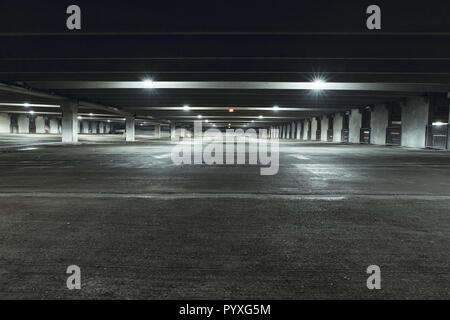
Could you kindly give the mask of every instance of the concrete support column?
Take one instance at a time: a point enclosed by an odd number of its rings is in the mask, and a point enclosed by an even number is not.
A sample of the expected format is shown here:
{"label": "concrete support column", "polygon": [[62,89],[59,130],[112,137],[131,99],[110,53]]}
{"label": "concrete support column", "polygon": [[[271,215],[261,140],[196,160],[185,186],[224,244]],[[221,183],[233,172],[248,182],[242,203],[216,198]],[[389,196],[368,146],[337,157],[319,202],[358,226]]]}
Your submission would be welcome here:
{"label": "concrete support column", "polygon": [[126,140],[127,142],[131,142],[135,141],[135,116],[133,116],[129,115],[131,116],[126,116]]}
{"label": "concrete support column", "polygon": [[295,139],[296,122],[292,121],[294,122],[291,122],[291,139]]}
{"label": "concrete support column", "polygon": [[18,118],[18,133],[23,134],[28,134],[29,132],[29,120],[28,115],[20,115]]}
{"label": "concrete support column", "polygon": [[159,124],[155,124],[154,130],[154,134],[156,138],[161,138],[161,125]]}
{"label": "concrete support column", "polygon": [[82,131],[81,133],[85,134],[89,134],[89,122],[87,120],[83,120],[82,123]]}
{"label": "concrete support column", "polygon": [[429,123],[430,119],[430,104],[424,97],[416,97],[412,98],[407,98],[406,105],[402,106],[402,138],[401,145],[406,147],[425,148],[426,131],[426,127]]}
{"label": "concrete support column", "polygon": [[9,114],[5,113],[0,113],[0,133],[10,133],[11,131],[11,118]]}
{"label": "concrete support column", "polygon": [[340,113],[336,113],[334,117],[333,128],[333,141],[336,142],[343,142],[341,141],[342,139],[341,138],[343,126],[343,115]]}
{"label": "concrete support column", "polygon": [[35,120],[36,132],[38,134],[45,134],[45,120],[43,116],[37,116]]}
{"label": "concrete support column", "polygon": [[78,103],[74,101],[70,101],[61,105],[62,113],[62,129],[61,127],[62,135],[62,143],[78,143]]}
{"label": "concrete support column", "polygon": [[349,121],[349,142],[352,143],[360,143],[361,138],[360,136],[361,132],[362,120],[362,114],[359,109],[352,109],[350,114]]}
{"label": "concrete support column", "polygon": [[49,121],[50,133],[53,134],[58,134],[59,132],[59,123],[58,119],[52,118]]}
{"label": "concrete support column", "polygon": [[301,140],[301,133],[302,123],[301,121],[297,121],[296,126],[297,126],[296,137],[297,140]]}
{"label": "concrete support column", "polygon": [[171,140],[176,140],[176,125],[175,123],[171,123],[170,126],[170,136]]}
{"label": "concrete support column", "polygon": [[380,104],[382,105],[376,105],[372,111],[371,116],[371,144],[382,145],[386,145],[386,131],[388,126],[389,118],[389,113],[388,109],[386,105]]}
{"label": "concrete support column", "polygon": [[312,141],[316,141],[318,125],[317,124],[317,119],[315,116],[311,121],[311,139]]}
{"label": "concrete support column", "polygon": [[328,130],[329,120],[328,116],[323,116],[321,120],[321,141],[326,142],[328,141]]}
{"label": "concrete support column", "polygon": [[308,137],[308,133],[310,129],[310,121],[306,119],[304,122],[303,141],[307,141],[309,140]]}

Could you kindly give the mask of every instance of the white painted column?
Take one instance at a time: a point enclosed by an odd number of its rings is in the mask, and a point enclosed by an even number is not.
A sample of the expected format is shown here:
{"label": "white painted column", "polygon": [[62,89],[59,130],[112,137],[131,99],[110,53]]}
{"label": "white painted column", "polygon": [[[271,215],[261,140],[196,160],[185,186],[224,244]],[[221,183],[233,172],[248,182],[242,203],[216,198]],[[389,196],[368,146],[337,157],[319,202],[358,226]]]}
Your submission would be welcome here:
{"label": "white painted column", "polygon": [[386,105],[380,104],[381,105],[376,105],[372,111],[371,116],[371,144],[382,145],[386,145],[386,133],[388,125],[389,119],[389,113],[388,109]]}
{"label": "white painted column", "polygon": [[177,139],[176,134],[176,125],[175,123],[171,123],[170,126],[170,136],[171,140],[175,140]]}
{"label": "white painted column", "polygon": [[341,138],[343,126],[343,117],[342,113],[336,113],[334,117],[333,128],[333,141],[336,142],[343,142],[341,141],[342,139]]}
{"label": "white painted column", "polygon": [[312,118],[311,123],[311,139],[312,141],[316,141],[318,125],[317,127],[317,118],[313,117],[315,118]]}
{"label": "white painted column", "polygon": [[37,116],[35,120],[36,132],[38,134],[45,134],[45,120],[43,116]]}
{"label": "white painted column", "polygon": [[23,114],[18,117],[18,133],[23,134],[28,134],[29,132],[29,120],[28,115]]}
{"label": "white painted column", "polygon": [[308,119],[306,119],[305,118],[304,123],[303,140],[306,141],[308,141],[308,133],[310,129],[310,123]]}
{"label": "white painted column", "polygon": [[424,97],[416,97],[412,98],[407,98],[406,105],[402,106],[402,138],[401,145],[406,147],[425,148],[426,128],[430,120],[429,118],[430,104]]}
{"label": "white painted column", "polygon": [[10,133],[11,131],[11,118],[9,114],[5,113],[0,113],[0,133]]}
{"label": "white painted column", "polygon": [[154,129],[154,134],[156,138],[161,138],[161,125],[159,124],[155,124]]}
{"label": "white painted column", "polygon": [[296,137],[297,140],[301,140],[301,123],[302,123],[301,121],[297,121],[296,124],[297,128]]}
{"label": "white painted column", "polygon": [[78,117],[77,119],[78,111],[78,103],[74,101],[69,101],[61,105],[62,113],[62,129],[61,127],[62,135],[62,143],[78,143]]}
{"label": "white painted column", "polygon": [[323,116],[323,118],[321,120],[321,141],[326,142],[327,142],[328,138],[328,133],[327,135],[328,130],[328,126],[329,122],[328,116]]}
{"label": "white painted column", "polygon": [[349,120],[349,142],[352,143],[360,143],[361,138],[360,133],[361,135],[362,118],[362,114],[360,110],[358,109],[352,109],[350,113]]}
{"label": "white painted column", "polygon": [[126,140],[127,142],[131,142],[135,141],[135,116],[133,116],[129,115],[131,116],[126,116]]}

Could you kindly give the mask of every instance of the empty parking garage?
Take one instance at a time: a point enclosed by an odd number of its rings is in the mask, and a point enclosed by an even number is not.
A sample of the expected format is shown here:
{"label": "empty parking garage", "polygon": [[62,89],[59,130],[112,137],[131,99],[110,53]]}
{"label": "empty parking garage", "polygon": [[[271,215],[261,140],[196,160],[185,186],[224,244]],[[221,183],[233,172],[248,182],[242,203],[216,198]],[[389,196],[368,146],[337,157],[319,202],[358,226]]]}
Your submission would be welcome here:
{"label": "empty parking garage", "polygon": [[[23,12],[20,1],[3,9],[0,29],[0,300],[15,299],[275,300],[344,299],[448,299],[450,295],[450,166],[449,139],[450,71],[449,23],[439,12],[448,10],[448,4],[432,9],[423,20],[423,4],[381,5],[383,29],[368,29],[372,14],[364,3],[332,4],[324,1],[277,4],[241,5],[210,3],[140,3],[133,5],[112,2],[108,7],[82,1],[75,7],[45,2],[29,6]],[[401,20],[414,21],[406,26]],[[222,17],[234,17],[231,23]]]}

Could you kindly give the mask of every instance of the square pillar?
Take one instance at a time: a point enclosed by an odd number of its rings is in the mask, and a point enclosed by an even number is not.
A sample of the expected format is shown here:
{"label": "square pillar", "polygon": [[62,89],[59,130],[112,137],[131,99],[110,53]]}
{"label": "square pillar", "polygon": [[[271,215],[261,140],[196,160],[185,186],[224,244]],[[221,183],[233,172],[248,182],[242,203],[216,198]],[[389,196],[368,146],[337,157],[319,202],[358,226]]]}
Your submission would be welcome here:
{"label": "square pillar", "polygon": [[78,143],[78,103],[74,101],[69,101],[61,105],[62,113],[62,124],[61,122],[62,142],[65,143]]}
{"label": "square pillar", "polygon": [[386,133],[389,122],[389,113],[388,109],[386,105],[380,104],[381,105],[376,105],[372,111],[371,116],[371,143],[378,145],[386,145]]}
{"label": "square pillar", "polygon": [[127,142],[131,142],[135,141],[135,116],[127,116],[126,119],[126,140]]}
{"label": "square pillar", "polygon": [[402,108],[402,138],[401,145],[406,147],[421,148],[425,148],[426,130],[426,126],[429,125],[430,117],[430,103],[423,97],[416,97],[414,98],[408,98],[405,105]]}
{"label": "square pillar", "polygon": [[343,123],[344,119],[342,113],[336,113],[334,117],[333,128],[333,142],[342,142],[342,137]]}
{"label": "square pillar", "polygon": [[349,142],[352,143],[360,143],[361,141],[361,134],[362,118],[362,114],[360,110],[358,109],[352,109],[350,114],[349,121]]}
{"label": "square pillar", "polygon": [[161,125],[159,124],[155,124],[154,131],[156,139],[157,138],[161,138]]}
{"label": "square pillar", "polygon": [[11,117],[9,114],[5,113],[0,113],[0,133],[11,133]]}
{"label": "square pillar", "polygon": [[326,142],[328,141],[328,129],[329,121],[328,116],[323,116],[321,120],[321,141]]}
{"label": "square pillar", "polygon": [[313,117],[311,121],[311,140],[315,141],[316,139],[317,141],[317,132],[318,128],[317,121],[318,121],[316,117]]}
{"label": "square pillar", "polygon": [[171,140],[176,140],[176,125],[175,123],[171,123],[170,126],[170,136]]}

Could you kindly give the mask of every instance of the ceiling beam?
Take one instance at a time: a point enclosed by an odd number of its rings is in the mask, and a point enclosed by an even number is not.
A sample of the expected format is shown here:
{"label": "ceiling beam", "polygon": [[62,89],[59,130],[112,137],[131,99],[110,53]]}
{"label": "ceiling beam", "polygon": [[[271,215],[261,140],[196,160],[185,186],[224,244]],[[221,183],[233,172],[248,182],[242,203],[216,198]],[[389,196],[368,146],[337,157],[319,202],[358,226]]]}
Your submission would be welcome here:
{"label": "ceiling beam", "polygon": [[432,84],[410,83],[373,83],[351,82],[326,82],[319,85],[314,82],[267,82],[237,81],[135,81],[44,81],[42,82],[35,82],[36,86],[43,89],[143,89],[203,89],[244,90],[318,90],[362,91],[407,92],[450,92],[450,84]]}

